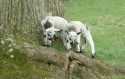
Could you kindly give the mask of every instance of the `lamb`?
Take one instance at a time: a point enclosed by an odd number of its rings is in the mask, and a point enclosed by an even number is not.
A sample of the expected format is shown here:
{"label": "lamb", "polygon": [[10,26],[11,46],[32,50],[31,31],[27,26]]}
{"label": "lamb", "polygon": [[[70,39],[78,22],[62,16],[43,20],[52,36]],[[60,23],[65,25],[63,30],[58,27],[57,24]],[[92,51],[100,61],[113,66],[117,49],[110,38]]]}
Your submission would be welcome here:
{"label": "lamb", "polygon": [[86,42],[88,42],[91,48],[92,56],[93,59],[94,57],[95,51],[94,42],[91,35],[89,30],[87,26],[88,25],[86,25],[79,21],[71,21],[70,23],[69,21],[68,27],[68,31],[66,31],[68,35],[66,41],[66,45],[67,49],[71,49],[71,42],[75,43],[74,42],[76,41],[77,52],[79,53],[83,51],[85,47],[85,45],[81,46],[80,47],[81,37],[83,42],[84,41],[86,45]]}
{"label": "lamb", "polygon": [[[61,31],[63,30],[67,30],[68,21],[65,19],[61,17],[57,16],[46,16],[45,19],[42,20],[41,23],[43,31],[44,39],[44,44],[47,46],[51,46],[52,40],[54,37],[55,34],[56,36],[61,38],[65,46],[66,46],[66,44],[64,36],[65,36],[65,32]],[[61,32],[59,34],[56,32]]]}

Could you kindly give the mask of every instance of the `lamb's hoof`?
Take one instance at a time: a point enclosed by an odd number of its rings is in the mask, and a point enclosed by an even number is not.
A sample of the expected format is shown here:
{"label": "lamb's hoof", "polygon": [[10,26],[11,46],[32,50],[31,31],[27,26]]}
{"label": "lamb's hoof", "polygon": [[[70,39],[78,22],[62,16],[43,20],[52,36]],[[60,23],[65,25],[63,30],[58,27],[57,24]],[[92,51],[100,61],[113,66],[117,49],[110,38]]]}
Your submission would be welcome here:
{"label": "lamb's hoof", "polygon": [[51,45],[46,45],[46,47],[51,47]]}
{"label": "lamb's hoof", "polygon": [[92,58],[95,58],[94,54],[93,56],[92,54]]}
{"label": "lamb's hoof", "polygon": [[73,42],[70,42],[71,45],[73,45]]}
{"label": "lamb's hoof", "polygon": [[43,43],[42,46],[46,47],[45,43],[44,45]]}
{"label": "lamb's hoof", "polygon": [[81,54],[84,50],[80,50]]}
{"label": "lamb's hoof", "polygon": [[76,51],[76,53],[82,53],[82,51]]}
{"label": "lamb's hoof", "polygon": [[41,46],[48,47],[52,47],[49,45],[44,44]]}

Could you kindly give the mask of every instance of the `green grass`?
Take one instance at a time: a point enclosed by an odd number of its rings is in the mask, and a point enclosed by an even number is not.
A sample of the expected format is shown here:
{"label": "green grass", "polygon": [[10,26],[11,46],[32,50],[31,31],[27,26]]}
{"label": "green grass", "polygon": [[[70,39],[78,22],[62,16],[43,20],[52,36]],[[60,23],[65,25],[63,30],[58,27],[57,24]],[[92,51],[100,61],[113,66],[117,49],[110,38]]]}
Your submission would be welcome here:
{"label": "green grass", "polygon": [[[22,48],[23,43],[31,43],[28,39],[28,37],[26,40],[25,35],[21,34],[20,34],[17,32],[16,34],[18,35],[14,35],[14,37],[16,41],[17,44],[15,45],[19,46],[19,49],[18,49],[15,47],[10,47],[8,46],[12,43],[10,42],[5,42],[5,43],[3,46],[1,43],[1,39],[0,42],[0,79],[38,79],[53,78],[58,78],[58,76],[54,74],[54,73],[49,70],[51,70],[47,64],[40,62],[31,60],[30,58],[27,58],[26,54],[20,50],[24,50]],[[11,48],[13,48],[13,50],[14,51],[10,52],[7,51]],[[2,36],[0,33],[0,40],[1,38],[2,40],[4,33]],[[11,55],[15,56],[12,59]],[[5,38],[7,38],[6,36]]]}
{"label": "green grass", "polygon": [[52,48],[54,48],[58,50],[59,51],[63,52],[67,52],[67,50],[63,44],[61,39],[56,39],[56,42],[52,43]]}
{"label": "green grass", "polygon": [[[96,53],[96,57],[100,59],[108,64],[112,66],[114,66],[125,69],[125,0],[69,0],[65,2],[65,10],[67,14],[66,14],[68,19],[72,21],[72,20],[76,20],[81,21],[89,26],[91,33],[93,37],[95,43]],[[88,52],[91,52],[89,47],[87,44],[87,47],[84,49]]]}
{"label": "green grass", "polygon": [[[96,56],[99,60],[100,59],[106,63],[111,66],[114,66],[120,68],[125,69],[125,0],[69,0],[65,2],[65,9],[67,14],[66,14],[68,19],[72,21],[72,20],[76,20],[81,21],[89,26],[91,33],[93,37],[95,44],[96,52]],[[125,79],[125,76],[120,75],[116,75],[111,79]],[[87,52],[91,52],[89,47],[87,44],[87,46],[85,49]],[[106,77],[102,77],[101,79],[107,79]],[[90,54],[92,53],[88,53]]]}
{"label": "green grass", "polygon": [[[14,50],[13,53],[9,54],[1,53],[0,56],[0,63],[1,61],[0,66],[0,74],[2,77],[3,78],[7,78],[8,79],[14,77],[14,76],[17,77],[17,76],[20,77],[20,76],[25,77],[27,75],[27,71],[25,70],[26,66],[28,69],[27,65],[28,67],[27,59],[25,55],[16,50]],[[14,58],[11,58],[10,55],[13,54],[14,56]]]}
{"label": "green grass", "polygon": [[14,58],[11,58],[9,54],[1,53],[0,54],[0,78],[5,79],[27,79],[31,78],[36,79],[42,79],[42,78],[44,79],[45,77],[47,78],[51,77],[56,78],[58,77],[54,76],[56,75],[52,73],[47,65],[48,64],[46,64],[39,62],[38,62],[31,60],[28,58],[27,57],[24,53],[19,50],[14,50],[13,53],[10,54],[14,55]]}

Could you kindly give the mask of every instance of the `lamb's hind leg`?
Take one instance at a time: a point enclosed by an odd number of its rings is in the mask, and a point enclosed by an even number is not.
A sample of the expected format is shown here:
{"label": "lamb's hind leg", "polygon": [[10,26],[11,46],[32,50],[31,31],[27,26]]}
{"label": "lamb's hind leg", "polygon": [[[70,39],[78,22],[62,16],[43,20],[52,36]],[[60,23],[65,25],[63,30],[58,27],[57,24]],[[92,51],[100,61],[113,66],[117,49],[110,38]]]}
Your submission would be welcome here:
{"label": "lamb's hind leg", "polygon": [[91,48],[92,56],[93,59],[94,57],[95,51],[94,42],[90,33],[89,31],[88,34],[86,37],[86,39],[89,44]]}

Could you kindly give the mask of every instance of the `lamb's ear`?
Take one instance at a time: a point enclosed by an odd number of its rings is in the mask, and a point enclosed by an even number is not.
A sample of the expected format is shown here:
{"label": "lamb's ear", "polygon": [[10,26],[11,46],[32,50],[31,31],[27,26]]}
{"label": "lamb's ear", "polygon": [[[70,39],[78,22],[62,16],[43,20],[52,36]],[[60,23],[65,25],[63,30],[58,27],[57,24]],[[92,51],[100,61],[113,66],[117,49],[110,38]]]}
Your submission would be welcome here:
{"label": "lamb's ear", "polygon": [[81,34],[81,32],[77,32],[77,35]]}
{"label": "lamb's ear", "polygon": [[45,30],[46,32],[51,30],[49,28]]}
{"label": "lamb's ear", "polygon": [[60,29],[59,31],[62,32],[64,30]]}
{"label": "lamb's ear", "polygon": [[58,31],[55,31],[59,33],[63,31],[62,29]]}
{"label": "lamb's ear", "polygon": [[69,33],[66,29],[65,31],[69,36]]}
{"label": "lamb's ear", "polygon": [[58,29],[54,28],[54,31],[61,31]]}

